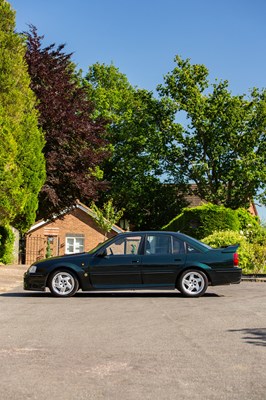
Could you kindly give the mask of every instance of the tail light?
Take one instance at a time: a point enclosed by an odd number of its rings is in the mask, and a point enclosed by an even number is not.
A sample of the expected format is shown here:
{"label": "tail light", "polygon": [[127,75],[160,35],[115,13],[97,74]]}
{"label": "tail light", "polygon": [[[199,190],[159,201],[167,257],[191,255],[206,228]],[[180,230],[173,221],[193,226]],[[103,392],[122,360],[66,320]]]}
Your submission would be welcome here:
{"label": "tail light", "polygon": [[234,253],[233,258],[233,264],[234,266],[238,266],[239,262],[239,258],[238,253]]}

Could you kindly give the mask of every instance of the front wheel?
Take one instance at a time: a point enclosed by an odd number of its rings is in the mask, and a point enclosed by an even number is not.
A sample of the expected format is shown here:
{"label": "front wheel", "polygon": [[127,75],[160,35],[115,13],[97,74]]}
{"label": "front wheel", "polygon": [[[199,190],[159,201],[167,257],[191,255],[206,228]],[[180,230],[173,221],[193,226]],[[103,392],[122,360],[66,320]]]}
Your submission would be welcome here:
{"label": "front wheel", "polygon": [[56,270],[51,276],[48,283],[49,288],[51,292],[54,296],[61,297],[70,297],[74,295],[77,291],[79,286],[78,281],[75,275],[75,274],[70,271],[64,270]]}
{"label": "front wheel", "polygon": [[182,294],[188,297],[199,297],[203,295],[206,291],[208,286],[208,281],[207,277],[204,272],[196,270],[191,269],[184,272],[181,276],[178,281],[177,288]]}

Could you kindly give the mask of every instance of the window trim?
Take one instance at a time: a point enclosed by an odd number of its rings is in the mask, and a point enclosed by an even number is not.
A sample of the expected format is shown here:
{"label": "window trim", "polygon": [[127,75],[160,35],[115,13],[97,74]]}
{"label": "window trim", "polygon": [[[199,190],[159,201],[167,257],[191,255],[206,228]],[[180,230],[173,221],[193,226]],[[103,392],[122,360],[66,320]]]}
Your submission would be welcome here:
{"label": "window trim", "polygon": [[[135,235],[129,236],[123,238],[122,240],[124,241],[123,245],[124,249],[124,254],[116,254],[110,255],[112,254],[107,254],[108,258],[110,256],[114,256],[118,257],[121,256],[125,257],[132,256],[137,256],[142,254],[142,247],[143,239],[143,235],[139,234]],[[133,238],[138,238],[140,239],[139,243],[138,252],[135,254],[131,253],[127,254],[125,254],[126,248],[126,241],[130,239],[135,239]],[[116,243],[116,241],[117,240],[121,239],[121,237],[116,236],[116,240],[111,240],[103,249],[102,247],[100,253],[102,253],[102,251],[107,251],[107,248],[110,247]]]}
{"label": "window trim", "polygon": [[[68,233],[70,234],[66,234],[65,239],[65,254],[69,255],[74,254],[79,254],[84,252],[85,250],[85,235],[83,234],[76,234]],[[77,253],[76,249],[76,239],[82,239],[83,241],[83,246],[82,244],[83,250],[78,252]],[[72,239],[74,240],[73,247],[74,252],[69,252],[68,249],[68,239]]]}

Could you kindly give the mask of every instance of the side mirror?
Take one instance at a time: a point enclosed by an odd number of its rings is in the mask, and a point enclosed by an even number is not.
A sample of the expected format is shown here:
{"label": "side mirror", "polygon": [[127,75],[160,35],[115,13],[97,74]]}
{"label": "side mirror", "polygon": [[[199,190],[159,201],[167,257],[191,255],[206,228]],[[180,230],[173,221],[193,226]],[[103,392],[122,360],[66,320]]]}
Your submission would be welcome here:
{"label": "side mirror", "polygon": [[100,250],[97,254],[97,257],[103,257],[103,258],[107,256],[107,250],[106,249],[102,249],[104,250]]}

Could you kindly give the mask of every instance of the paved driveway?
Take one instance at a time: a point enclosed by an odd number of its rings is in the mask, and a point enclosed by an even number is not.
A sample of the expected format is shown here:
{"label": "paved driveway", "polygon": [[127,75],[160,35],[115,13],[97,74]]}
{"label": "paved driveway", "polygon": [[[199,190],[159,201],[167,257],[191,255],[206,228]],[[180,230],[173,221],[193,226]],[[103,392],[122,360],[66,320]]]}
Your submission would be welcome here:
{"label": "paved driveway", "polygon": [[125,400],[147,399],[170,400],[184,399],[203,400],[207,399],[254,400],[265,399],[266,386],[266,283],[245,282],[240,285],[210,288],[206,295],[198,299],[186,299],[176,292],[79,293],[71,299],[53,299],[48,293],[23,292],[21,288],[0,295],[0,374],[1,378],[0,398],[4,400],[49,399],[80,400],[84,399]]}

